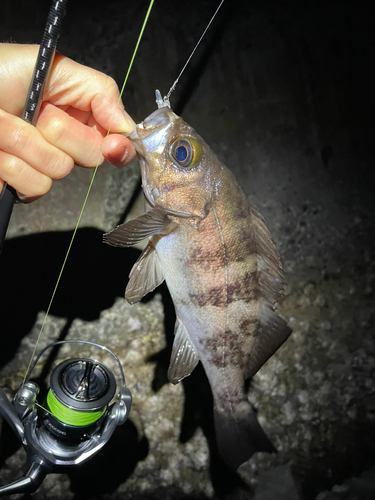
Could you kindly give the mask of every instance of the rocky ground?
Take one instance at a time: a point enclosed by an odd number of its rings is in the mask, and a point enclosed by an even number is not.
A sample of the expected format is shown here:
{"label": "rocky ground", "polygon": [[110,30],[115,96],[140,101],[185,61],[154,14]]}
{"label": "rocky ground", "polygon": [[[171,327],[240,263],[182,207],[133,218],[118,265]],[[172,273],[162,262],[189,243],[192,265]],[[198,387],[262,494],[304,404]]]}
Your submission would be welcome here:
{"label": "rocky ground", "polygon": [[[259,420],[277,449],[277,454],[257,454],[236,473],[228,469],[217,456],[212,419],[212,402],[208,384],[201,367],[176,387],[168,384],[166,374],[173,337],[174,311],[165,286],[139,304],[130,306],[123,297],[127,276],[140,251],[133,249],[118,250],[101,244],[101,236],[129,214],[139,188],[138,164],[121,171],[107,165],[100,168],[74,245],[40,342],[40,348],[59,338],[91,340],[106,345],[120,357],[134,400],[130,418],[96,459],[76,468],[46,478],[35,499],[138,499],[371,500],[375,499],[374,290],[375,283],[372,119],[370,101],[375,76],[369,49],[374,37],[366,2],[289,2],[227,2],[171,99],[173,108],[200,133],[235,174],[249,198],[266,217],[283,260],[288,286],[278,310],[293,328],[293,335],[252,380],[248,396],[258,411]],[[67,179],[55,183],[50,194],[30,206],[16,206],[0,263],[1,351],[1,385],[11,397],[23,378],[92,173],[77,167]],[[169,1],[156,3],[124,95],[125,106],[138,122],[154,110],[153,93],[157,86],[166,94],[217,4],[211,0],[178,3]],[[104,6],[90,2],[71,2],[58,49],[69,56],[112,75],[121,85],[148,2],[125,3],[113,0]],[[49,2],[22,2],[22,16],[11,0],[3,1],[0,8],[1,37],[21,42],[39,41]],[[23,474],[25,454],[5,422],[1,428],[0,485],[11,481]],[[54,362],[72,355],[90,355],[88,350],[69,345],[60,351]],[[36,367],[45,376],[50,364]]]}

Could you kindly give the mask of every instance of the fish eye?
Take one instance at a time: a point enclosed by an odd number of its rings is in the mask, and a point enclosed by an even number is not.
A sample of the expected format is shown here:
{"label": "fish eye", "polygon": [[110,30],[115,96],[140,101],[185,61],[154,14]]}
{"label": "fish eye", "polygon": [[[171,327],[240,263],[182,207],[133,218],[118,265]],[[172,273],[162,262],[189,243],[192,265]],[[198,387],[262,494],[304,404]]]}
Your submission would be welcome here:
{"label": "fish eye", "polygon": [[171,144],[169,152],[171,158],[176,165],[187,168],[192,168],[197,165],[200,161],[202,156],[201,147],[198,141],[191,137],[179,137]]}
{"label": "fish eye", "polygon": [[188,157],[188,150],[185,144],[180,144],[175,148],[174,153],[175,159],[180,163],[185,163]]}

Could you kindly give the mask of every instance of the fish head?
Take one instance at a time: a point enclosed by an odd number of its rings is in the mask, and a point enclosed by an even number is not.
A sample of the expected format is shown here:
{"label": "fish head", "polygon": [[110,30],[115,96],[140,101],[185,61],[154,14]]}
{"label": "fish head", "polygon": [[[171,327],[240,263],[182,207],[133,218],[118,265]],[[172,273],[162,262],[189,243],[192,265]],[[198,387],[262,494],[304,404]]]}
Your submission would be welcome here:
{"label": "fish head", "polygon": [[207,210],[217,193],[220,186],[220,172],[224,168],[206,143],[194,130],[169,108],[165,106],[155,111],[136,127],[134,131],[128,135],[139,156],[142,179],[142,186],[146,199],[151,206],[157,205],[169,210],[202,218],[206,216]]}

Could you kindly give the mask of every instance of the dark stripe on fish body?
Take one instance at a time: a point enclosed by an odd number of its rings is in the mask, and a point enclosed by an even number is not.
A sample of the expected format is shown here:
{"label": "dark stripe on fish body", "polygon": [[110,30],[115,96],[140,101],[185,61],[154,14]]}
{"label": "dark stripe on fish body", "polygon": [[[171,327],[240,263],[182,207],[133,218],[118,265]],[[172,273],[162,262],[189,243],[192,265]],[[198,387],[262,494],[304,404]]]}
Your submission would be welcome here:
{"label": "dark stripe on fish body", "polygon": [[[240,332],[227,329],[228,330],[215,332],[213,336],[209,338],[200,339],[199,341],[205,350],[209,353],[208,362],[210,363],[218,368],[226,368],[230,366],[239,368],[243,372],[246,368],[249,361],[249,356],[244,351],[244,337]],[[256,326],[251,335],[249,331],[243,333],[253,336],[256,330]],[[223,359],[223,346],[225,346],[225,355]],[[254,325],[259,321],[255,321]]]}
{"label": "dark stripe on fish body", "polygon": [[217,307],[226,307],[227,303],[225,291],[225,288],[221,286],[215,286],[208,290],[206,290],[200,293],[193,292],[189,292],[188,295],[194,305],[198,305],[199,307],[203,307],[209,305]]}
{"label": "dark stripe on fish body", "polygon": [[[221,245],[216,245],[208,241],[206,245],[197,244],[191,247],[188,254],[187,263],[192,266],[198,266],[206,270],[210,270],[222,264],[223,256],[223,249]],[[229,249],[226,241],[227,248],[226,249],[227,264],[239,263],[246,262],[251,256],[257,254],[257,248],[253,239],[245,236],[241,239],[235,240]]]}
{"label": "dark stripe on fish body", "polygon": [[259,285],[259,275],[258,271],[254,271],[250,272],[246,272],[243,274],[237,274],[235,282],[234,280],[227,285],[228,304],[241,300],[247,303],[260,300],[263,296],[262,291]]}
{"label": "dark stripe on fish body", "polygon": [[259,323],[259,318],[257,317],[251,317],[244,319],[239,325],[239,330],[245,334],[248,332],[249,328]]}
{"label": "dark stripe on fish body", "polygon": [[242,275],[238,273],[236,277],[237,279],[228,284],[225,291],[225,288],[221,286],[215,286],[201,292],[189,292],[189,298],[192,300],[193,304],[202,307],[209,305],[219,307],[226,307],[232,303],[241,300],[247,303],[254,301],[257,301],[263,298],[263,294],[258,282],[258,274],[257,270],[252,272],[248,272]]}

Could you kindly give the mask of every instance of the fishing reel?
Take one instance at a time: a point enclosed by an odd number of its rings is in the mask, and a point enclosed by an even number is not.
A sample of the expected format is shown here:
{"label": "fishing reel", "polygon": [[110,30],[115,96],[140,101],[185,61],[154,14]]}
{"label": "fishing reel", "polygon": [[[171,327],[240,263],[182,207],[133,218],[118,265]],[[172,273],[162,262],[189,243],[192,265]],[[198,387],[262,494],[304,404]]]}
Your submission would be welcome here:
{"label": "fishing reel", "polygon": [[[58,467],[76,465],[84,462],[93,456],[107,443],[117,426],[123,424],[128,417],[132,402],[131,394],[125,383],[125,379],[121,363],[115,354],[105,347],[91,342],[70,340],[53,343],[42,350],[28,371],[24,381],[11,403],[4,392],[0,387],[0,413],[18,436],[27,453],[29,469],[26,475],[13,483],[0,487],[0,497],[17,493],[31,493],[36,491],[48,473],[55,472]],[[39,388],[37,384],[29,380],[32,372],[41,357],[47,349],[66,343],[80,343],[92,345],[108,352],[115,360],[119,368],[121,384],[113,403],[111,402],[116,393],[116,380],[112,372],[102,363],[90,358],[69,358],[55,367],[50,376],[50,384],[46,398],[42,407],[37,402]],[[36,406],[40,406],[41,410],[37,410]]]}

